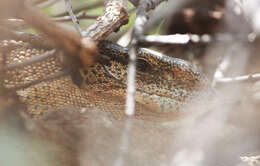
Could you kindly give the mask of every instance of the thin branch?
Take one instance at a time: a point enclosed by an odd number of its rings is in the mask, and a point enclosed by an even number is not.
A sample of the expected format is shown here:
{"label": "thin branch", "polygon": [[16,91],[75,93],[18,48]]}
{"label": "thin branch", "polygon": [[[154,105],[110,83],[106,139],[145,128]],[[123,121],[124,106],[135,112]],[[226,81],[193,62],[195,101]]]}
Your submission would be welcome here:
{"label": "thin branch", "polygon": [[140,40],[140,44],[143,45],[152,44],[154,45],[159,44],[187,44],[191,42],[194,43],[202,43],[221,42],[230,42],[234,41],[247,42],[252,42],[256,39],[254,37],[250,37],[253,35],[251,34],[250,34],[247,36],[237,34],[236,36],[229,34],[222,33],[222,34],[209,35],[207,34],[202,35],[192,34],[184,34],[164,35],[152,35],[142,36]]}
{"label": "thin branch", "polygon": [[94,40],[94,41],[98,41],[103,39],[113,32],[118,31],[118,30],[120,27],[128,22],[128,16],[129,18],[126,8],[126,2],[123,1],[125,0],[108,0],[106,4],[105,9],[103,15],[98,18],[96,22],[87,28],[87,30],[83,31],[83,37],[86,38],[90,38]]}
{"label": "thin branch", "polygon": [[20,25],[24,25],[25,24],[24,20],[20,19],[8,19],[6,20],[0,20],[0,24],[3,25],[17,25],[15,26]]}
{"label": "thin branch", "polygon": [[124,129],[120,140],[120,147],[119,154],[117,154],[117,157],[115,161],[114,166],[121,166],[125,165],[124,162],[124,158],[128,151],[129,145],[129,141],[130,133],[132,128],[133,122],[132,124],[132,120],[131,118],[127,118],[124,125]]}
{"label": "thin branch", "polygon": [[219,79],[224,77],[224,73],[230,65],[231,58],[230,54],[225,54],[219,62],[219,63],[215,71],[214,76],[212,82],[212,87],[215,87]]}
{"label": "thin branch", "polygon": [[[87,15],[85,11],[82,11],[78,13],[74,16],[78,19],[95,19],[99,16],[97,15]],[[69,16],[65,16],[61,17],[58,17],[52,18],[52,20],[58,22],[71,21],[71,17]]]}
{"label": "thin branch", "polygon": [[216,82],[221,83],[229,83],[240,82],[251,81],[255,81],[260,79],[260,73],[256,73],[256,74],[245,75],[241,76],[229,77],[218,78],[217,77]]}
{"label": "thin branch", "polygon": [[[98,7],[103,5],[104,3],[102,0],[101,1],[93,2],[92,4],[86,3],[87,4],[82,4],[79,6],[72,9],[73,13],[77,13],[83,11],[84,11]],[[56,17],[65,16],[67,15],[67,11],[63,11],[63,12],[53,15],[54,16]]]}
{"label": "thin branch", "polygon": [[92,40],[90,39],[82,40],[80,36],[76,33],[56,24],[53,22],[47,17],[43,15],[39,12],[38,11],[33,9],[28,6],[25,6],[25,10],[23,11],[22,16],[25,21],[33,26],[37,29],[46,34],[48,38],[49,38],[55,43],[58,48],[62,50],[67,54],[64,55],[70,56],[73,60],[74,61],[76,66],[88,66],[93,64],[97,57],[97,50],[96,46]]}
{"label": "thin branch", "polygon": [[138,5],[137,10],[136,19],[134,25],[133,38],[131,42],[131,45],[129,53],[129,61],[127,79],[127,93],[126,100],[125,113],[127,117],[120,142],[120,152],[118,156],[115,161],[114,166],[120,166],[124,165],[124,155],[128,152],[129,146],[129,136],[133,125],[132,118],[135,113],[135,97],[136,87],[135,83],[136,71],[136,58],[137,54],[138,44],[139,37],[143,35],[144,31],[144,26],[147,21],[146,13],[147,3],[144,1],[140,1],[143,2]]}
{"label": "thin branch", "polygon": [[[5,20],[0,20],[0,24],[15,25],[24,25],[26,24],[24,20],[20,19],[9,19]],[[74,16],[78,19],[95,19],[99,16],[97,15],[90,15],[86,14],[86,12],[84,11],[82,11],[78,13]],[[54,17],[50,19],[53,21],[58,22],[62,22],[71,21],[71,17],[69,16],[64,16],[62,17]]]}
{"label": "thin branch", "polygon": [[143,36],[140,41],[140,43],[145,45],[146,44],[186,44],[188,43],[193,39],[189,36],[191,35],[185,34],[175,34],[173,35],[151,35]]}
{"label": "thin branch", "polygon": [[76,16],[74,14],[72,10],[72,7],[69,1],[70,0],[64,0],[66,8],[68,13],[71,18],[72,21],[77,31],[80,35],[81,37],[82,35],[82,31],[79,25],[79,21],[78,21]]}
{"label": "thin branch", "polygon": [[51,42],[41,35],[37,34],[30,34],[25,32],[13,31],[4,27],[0,26],[1,35],[0,36],[0,40],[6,40],[10,39],[11,40],[22,41],[31,43],[33,47],[40,48],[48,50],[53,48],[53,43]]}
{"label": "thin branch", "polygon": [[49,0],[43,3],[38,5],[37,7],[41,9],[45,8],[54,4],[60,1],[61,0]]}
{"label": "thin branch", "polygon": [[48,0],[34,0],[36,1],[32,1],[33,6],[34,5],[38,5],[47,1],[50,1]]}
{"label": "thin branch", "polygon": [[[214,76],[212,82],[212,87],[214,87],[219,83],[223,83],[240,82],[252,80],[256,80],[259,79],[259,74],[248,75],[231,77],[225,77],[224,73],[225,73],[233,62],[234,60],[233,56],[236,55],[237,58],[242,57],[246,57],[247,54],[245,54],[246,49],[243,49],[242,45],[238,45],[234,44],[236,45],[230,45],[228,50],[222,57],[222,58],[219,63],[214,74]],[[244,60],[243,60],[239,62],[241,63],[240,64],[239,68],[241,69],[243,65],[244,64],[240,62],[244,62]]]}
{"label": "thin branch", "polygon": [[127,80],[127,89],[126,104],[125,113],[127,116],[131,116],[134,115],[135,109],[135,94],[136,88],[135,84],[136,66],[136,60],[138,45],[138,41],[141,36],[143,36],[144,30],[144,26],[147,21],[147,17],[146,13],[147,3],[144,1],[140,1],[143,2],[139,4],[137,8],[137,12],[136,14],[137,16],[134,25],[133,38],[131,42],[131,45],[129,53],[130,54],[129,59],[128,71]]}
{"label": "thin branch", "polygon": [[38,62],[42,61],[46,59],[54,56],[56,52],[56,50],[50,50],[52,51],[48,51],[38,56],[34,56],[29,59],[24,61],[21,63],[14,63],[6,65],[7,66],[0,67],[0,72],[3,72],[8,70],[21,68],[28,65]]}
{"label": "thin branch", "polygon": [[128,70],[127,81],[127,89],[126,104],[125,113],[127,116],[131,116],[134,115],[135,111],[135,94],[136,88],[135,84],[136,66],[136,62],[137,48],[136,44],[133,44],[131,48],[130,47],[129,55],[130,53],[129,58]]}
{"label": "thin branch", "polygon": [[132,8],[128,10],[128,13],[131,13],[135,11],[136,9],[137,8]]}
{"label": "thin branch", "polygon": [[72,72],[69,70],[64,70],[58,73],[56,73],[48,77],[42,78],[35,80],[32,81],[23,85],[14,87],[15,88],[11,88],[8,90],[15,91],[27,88],[34,85],[38,84],[42,82],[50,81],[56,79],[69,75]]}

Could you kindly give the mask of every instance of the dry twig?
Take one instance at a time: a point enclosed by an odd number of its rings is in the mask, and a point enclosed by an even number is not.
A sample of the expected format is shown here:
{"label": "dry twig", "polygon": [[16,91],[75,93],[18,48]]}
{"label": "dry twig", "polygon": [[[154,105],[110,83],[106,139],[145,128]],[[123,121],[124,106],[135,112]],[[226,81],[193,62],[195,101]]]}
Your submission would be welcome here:
{"label": "dry twig", "polygon": [[137,16],[134,25],[133,38],[131,44],[130,51],[129,64],[128,69],[127,86],[127,90],[126,107],[125,111],[126,115],[130,116],[134,115],[135,99],[134,99],[136,87],[135,88],[135,83],[136,63],[136,58],[138,46],[138,43],[141,36],[143,36],[144,30],[144,26],[147,21],[146,9],[148,4],[144,1],[140,1],[143,2],[139,4],[137,8]]}
{"label": "dry twig", "polygon": [[[75,15],[76,18],[79,19],[95,19],[99,16],[97,15],[90,15],[86,14],[86,12],[84,11],[82,11],[76,14]],[[67,21],[71,21],[71,17],[69,16],[64,16],[62,17],[58,17],[52,18],[53,21],[62,22]]]}
{"label": "dry twig", "polygon": [[106,4],[104,12],[102,16],[98,17],[96,22],[87,28],[87,30],[83,31],[83,37],[86,38],[90,38],[94,40],[94,41],[98,41],[103,39],[113,32],[117,31],[120,27],[128,22],[128,14],[126,8],[126,2],[123,0],[108,0]]}
{"label": "dry twig", "polygon": [[253,34],[249,34],[248,36],[243,36],[236,35],[238,36],[234,36],[231,34],[226,34],[222,33],[224,34],[215,34],[214,36],[206,34],[202,35],[192,34],[184,34],[164,35],[149,35],[141,37],[140,42],[141,45],[153,44],[187,44],[191,42],[194,43],[201,43],[220,42],[230,42],[234,41],[247,42],[252,42],[256,39],[255,38]]}
{"label": "dry twig", "polygon": [[257,74],[252,74],[240,76],[231,77],[227,77],[217,78],[216,81],[218,83],[232,83],[237,82],[252,81],[259,80],[260,78],[260,73],[255,73]]}
{"label": "dry twig", "polygon": [[71,18],[72,22],[73,22],[74,26],[80,35],[81,37],[82,35],[82,31],[79,25],[79,21],[78,21],[76,16],[74,14],[72,10],[72,7],[69,1],[70,0],[64,0],[65,5],[68,13]]}
{"label": "dry twig", "polygon": [[[235,45],[232,47],[231,47],[227,53],[223,55],[223,56],[215,71],[214,76],[212,82],[212,87],[217,87],[215,86],[219,83],[228,83],[241,82],[248,81],[257,80],[260,78],[260,74],[252,74],[239,76],[229,77],[225,77],[224,73],[230,68],[230,66],[234,60],[234,56],[232,55],[236,55],[238,57],[237,53],[232,52],[235,51],[237,51],[238,47]],[[241,50],[240,51],[239,53],[243,53],[246,49],[243,49],[243,51]],[[239,49],[241,49],[241,48],[243,46],[240,45]],[[241,55],[241,57],[245,57],[245,55]],[[240,69],[241,67],[242,63],[241,65],[240,63]]]}
{"label": "dry twig", "polygon": [[128,71],[127,80],[127,90],[125,114],[126,114],[128,118],[126,119],[122,135],[120,142],[120,149],[119,154],[116,159],[114,164],[115,166],[119,166],[124,165],[124,156],[127,152],[129,148],[129,135],[131,131],[133,123],[132,120],[132,116],[134,115],[135,111],[135,96],[136,88],[135,84],[136,66],[136,60],[138,45],[139,37],[143,35],[144,31],[144,26],[147,21],[146,11],[147,5],[146,1],[140,1],[143,2],[139,4],[137,8],[136,20],[135,21],[134,25],[133,40],[132,38],[129,54],[130,54],[129,59]]}

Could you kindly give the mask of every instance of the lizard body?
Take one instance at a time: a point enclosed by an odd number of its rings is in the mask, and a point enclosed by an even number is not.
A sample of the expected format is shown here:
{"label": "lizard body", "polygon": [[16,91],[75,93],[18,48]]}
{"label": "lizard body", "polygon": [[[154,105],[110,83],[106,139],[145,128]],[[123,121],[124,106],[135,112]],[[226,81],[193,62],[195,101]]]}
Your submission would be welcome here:
{"label": "lizard body", "polygon": [[[101,41],[99,45],[99,53],[107,58],[100,59],[95,65],[88,68],[75,71],[71,76],[66,76],[53,80],[40,83],[18,91],[17,92],[23,102],[27,105],[29,113],[36,117],[46,112],[54,110],[61,110],[67,107],[71,107],[88,110],[105,111],[109,113],[113,117],[119,119],[124,117],[126,86],[128,55],[128,49],[112,43],[108,41]],[[172,58],[160,54],[152,53],[143,49],[138,50],[136,85],[137,89],[136,96],[136,112],[135,117],[139,119],[143,119],[164,121],[176,119],[179,115],[181,108],[193,100],[193,98],[199,94],[200,90],[207,86],[208,82],[206,78],[196,67],[189,63],[180,59]],[[44,61],[39,62],[26,66],[21,69],[10,70],[6,72],[7,77],[4,81],[5,86],[8,88],[16,87],[30,82],[34,80],[49,76],[55,73],[61,72],[64,68],[57,55]],[[26,59],[44,53],[47,49],[35,48],[32,43],[12,40],[5,40],[0,43],[1,48],[10,47],[11,49],[5,52],[6,59],[6,63],[9,64],[16,62],[22,62]]]}

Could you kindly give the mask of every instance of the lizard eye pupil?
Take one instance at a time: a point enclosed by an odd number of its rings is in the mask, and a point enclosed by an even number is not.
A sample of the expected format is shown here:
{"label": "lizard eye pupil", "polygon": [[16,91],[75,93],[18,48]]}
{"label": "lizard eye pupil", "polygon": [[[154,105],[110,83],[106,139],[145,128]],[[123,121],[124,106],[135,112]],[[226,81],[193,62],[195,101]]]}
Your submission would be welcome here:
{"label": "lizard eye pupil", "polygon": [[150,64],[147,60],[143,59],[137,59],[137,62],[136,67],[138,71],[143,72],[147,72],[151,69],[151,65]]}

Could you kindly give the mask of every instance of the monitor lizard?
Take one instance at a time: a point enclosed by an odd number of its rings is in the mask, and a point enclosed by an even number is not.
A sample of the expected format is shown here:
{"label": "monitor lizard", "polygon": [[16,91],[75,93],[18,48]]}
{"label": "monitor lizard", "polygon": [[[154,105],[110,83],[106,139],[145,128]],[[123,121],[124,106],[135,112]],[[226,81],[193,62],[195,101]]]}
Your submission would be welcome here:
{"label": "monitor lizard", "polygon": [[[78,70],[74,70],[71,76],[65,76],[52,80],[42,82],[23,89],[17,90],[17,93],[20,98],[27,106],[28,111],[32,116],[37,118],[48,111],[57,110],[61,111],[65,108],[70,107],[86,110],[104,111],[110,113],[112,118],[120,119],[125,117],[124,111],[125,107],[126,86],[128,58],[128,48],[122,47],[109,41],[101,41],[98,46],[99,54],[103,57],[95,64],[88,68]],[[136,91],[135,100],[136,98],[135,118],[156,121],[167,121],[175,119],[182,116],[182,108],[191,102],[196,101],[195,97],[200,94],[201,90],[208,86],[209,82],[202,72],[195,66],[186,61],[143,49],[139,49],[137,59]],[[61,62],[57,52],[56,55],[43,61],[28,65],[19,69],[7,70],[4,79],[4,85],[8,88],[14,88],[38,79],[46,77],[64,70],[64,66]],[[5,52],[1,52],[2,56],[7,64],[18,62],[22,62],[27,59],[42,54],[49,49],[39,47],[35,47],[33,43],[29,41],[3,40],[0,43],[1,51],[8,47]]]}

